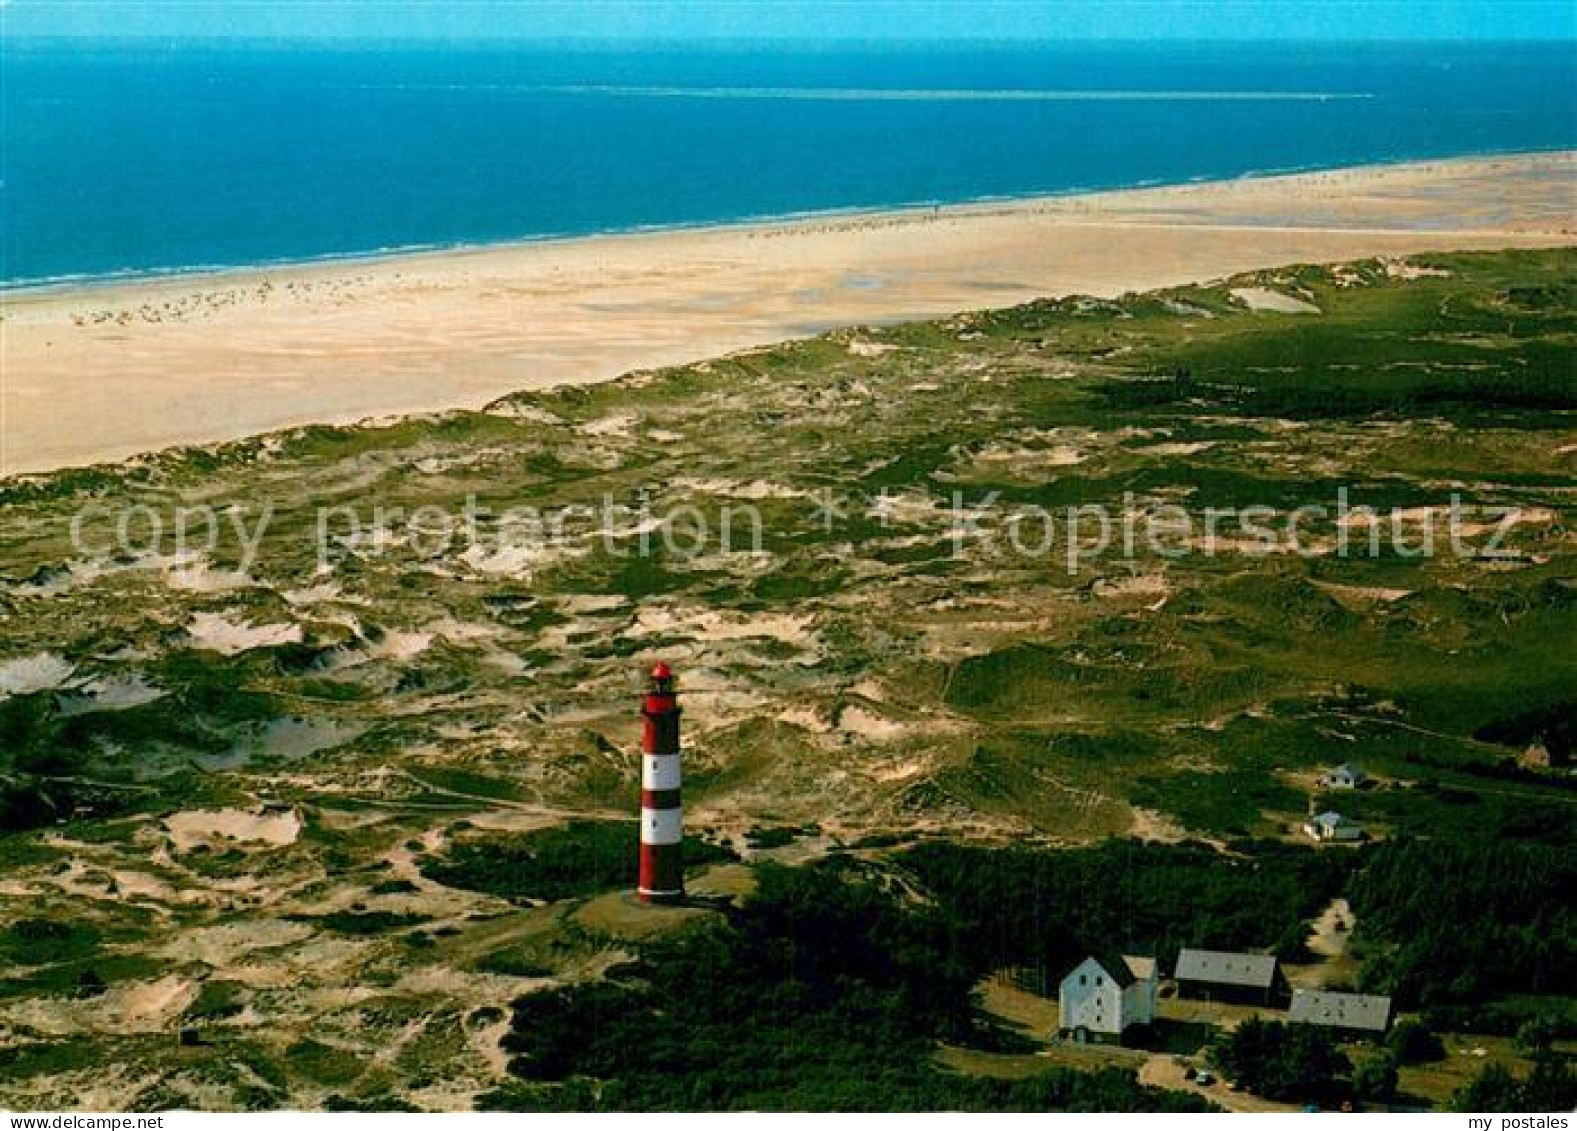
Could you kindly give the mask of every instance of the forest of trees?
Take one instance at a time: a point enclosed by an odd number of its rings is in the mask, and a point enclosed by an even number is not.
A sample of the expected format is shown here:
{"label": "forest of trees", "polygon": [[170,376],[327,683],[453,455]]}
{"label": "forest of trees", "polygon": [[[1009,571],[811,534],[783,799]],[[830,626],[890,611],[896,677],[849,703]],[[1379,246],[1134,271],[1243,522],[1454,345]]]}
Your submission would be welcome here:
{"label": "forest of trees", "polygon": [[521,1083],[492,1095],[487,1105],[496,1109],[589,1108],[608,1110],[1202,1110],[1205,1105],[1194,1097],[1140,1086],[1132,1073],[1053,1070],[1025,1080],[1009,1081],[957,1076],[935,1067],[931,1058],[938,1039],[969,1040],[975,1024],[969,942],[942,913],[915,904],[843,860],[795,868],[763,865],[758,892],[727,919],[648,944],[637,961],[611,971],[609,980],[519,998],[505,1045]]}
{"label": "forest of trees", "polygon": [[[899,852],[891,863],[872,865],[841,854],[801,868],[758,865],[759,891],[720,921],[652,941],[604,981],[544,991],[518,1000],[506,1046],[520,1082],[492,1096],[497,1108],[704,1109],[934,1108],[1144,1110],[1192,1104],[1194,1098],[1141,1087],[1131,1073],[1050,1071],[1019,1082],[961,1076],[939,1069],[932,1058],[939,1040],[985,1048],[1004,1038],[981,1021],[971,989],[984,973],[1007,966],[1039,968],[1052,983],[1089,951],[1131,947],[1171,963],[1181,945],[1276,949],[1289,958],[1301,952],[1308,920],[1338,894],[1348,894],[1360,919],[1364,985],[1411,1003],[1492,1001],[1497,994],[1561,993],[1573,986],[1573,862],[1549,847],[1398,840],[1348,854],[1256,842],[1227,854],[1204,845],[1119,842],[1072,850],[975,848],[937,841]],[[1255,1021],[1216,1042],[1211,1059],[1230,1079],[1267,1098],[1319,1103],[1354,1093],[1380,1103],[1395,1093],[1398,1066],[1438,1056],[1440,1044],[1423,1025],[1399,1030],[1397,1042],[1350,1063],[1323,1030]],[[1481,1092],[1548,1097],[1571,1080],[1547,1065],[1532,1077],[1491,1077],[1473,1086]]]}
{"label": "forest of trees", "polygon": [[1362,978],[1365,988],[1394,995],[1400,1008],[1483,1003],[1501,994],[1562,994],[1577,986],[1577,860],[1568,849],[1540,845],[1398,839],[1368,849],[1346,892],[1359,921],[1355,939],[1365,958]]}
{"label": "forest of trees", "polygon": [[968,933],[977,971],[1020,965],[1043,970],[1052,983],[1089,953],[1118,949],[1154,955],[1169,969],[1182,945],[1244,950],[1272,947],[1286,958],[1301,952],[1307,922],[1340,891],[1351,857],[1264,844],[1251,858],[1227,856],[1206,845],[1163,845],[1115,840],[1096,847],[1060,851],[974,848],[942,843],[924,844],[901,858]]}

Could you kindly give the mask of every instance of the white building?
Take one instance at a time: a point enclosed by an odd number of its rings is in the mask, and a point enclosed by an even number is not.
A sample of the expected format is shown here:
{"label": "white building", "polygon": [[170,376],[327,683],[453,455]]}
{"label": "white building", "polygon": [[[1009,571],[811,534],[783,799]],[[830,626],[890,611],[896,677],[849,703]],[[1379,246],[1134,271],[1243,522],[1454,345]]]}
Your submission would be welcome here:
{"label": "white building", "polygon": [[1154,1022],[1158,979],[1155,959],[1130,956],[1092,956],[1087,958],[1062,980],[1059,987],[1059,1032],[1077,1041],[1118,1042],[1129,1027]]}
{"label": "white building", "polygon": [[1350,763],[1345,763],[1328,771],[1320,780],[1321,787],[1332,789],[1357,789],[1367,783],[1368,779],[1362,768]]}
{"label": "white building", "polygon": [[1347,842],[1359,840],[1363,835],[1362,827],[1333,810],[1310,817],[1304,824],[1303,831],[1313,840],[1325,842]]}

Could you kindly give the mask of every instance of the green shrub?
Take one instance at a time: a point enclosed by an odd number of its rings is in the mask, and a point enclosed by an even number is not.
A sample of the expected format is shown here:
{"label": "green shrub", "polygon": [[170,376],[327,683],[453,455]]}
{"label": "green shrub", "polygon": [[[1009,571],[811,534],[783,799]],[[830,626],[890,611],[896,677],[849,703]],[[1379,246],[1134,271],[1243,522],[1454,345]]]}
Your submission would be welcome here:
{"label": "green shrub", "polygon": [[197,996],[184,1012],[185,1017],[192,1020],[219,1020],[239,1014],[244,1010],[247,993],[246,987],[239,983],[221,980],[210,980],[203,983]]}
{"label": "green shrub", "polygon": [[1418,1020],[1406,1020],[1395,1025],[1386,1039],[1386,1044],[1401,1065],[1411,1065],[1435,1062],[1444,1058],[1445,1052],[1441,1039],[1423,1022]]}
{"label": "green shrub", "polygon": [[1285,1024],[1250,1018],[1229,1032],[1221,1035],[1209,1050],[1209,1061],[1225,1076],[1253,1093],[1274,1100],[1286,1102],[1318,1101],[1330,1097],[1334,1091],[1337,1078],[1348,1070],[1349,1064],[1328,1030],[1312,1026]]}
{"label": "green shrub", "polygon": [[415,913],[402,913],[379,910],[362,912],[342,910],[316,917],[315,921],[325,928],[338,933],[363,936],[378,935],[412,926],[427,921],[427,916]]}
{"label": "green shrub", "polygon": [[15,922],[0,932],[0,954],[12,962],[24,965],[41,965],[80,957],[94,950],[99,937],[98,932],[90,926],[73,924],[52,919],[26,918]]}
{"label": "green shrub", "polygon": [[800,834],[800,830],[791,827],[779,826],[766,827],[758,826],[746,831],[745,838],[748,846],[755,849],[771,849],[785,846],[792,843]]}
{"label": "green shrub", "polygon": [[417,885],[408,879],[399,878],[378,881],[369,888],[369,893],[375,895],[404,894],[414,893],[420,890]]}
{"label": "green shrub", "polygon": [[[458,841],[445,858],[422,862],[423,875],[446,886],[486,892],[507,898],[557,900],[634,885],[638,844],[638,825],[632,821],[601,821],[581,820],[520,835],[496,835]],[[687,836],[682,847],[687,868],[738,857],[731,850]]]}
{"label": "green shrub", "polygon": [[1353,1090],[1361,1098],[1380,1103],[1388,1103],[1395,1098],[1399,1081],[1397,1062],[1393,1055],[1384,1052],[1370,1055],[1358,1063],[1353,1072],[1352,1079]]}
{"label": "green shrub", "polygon": [[476,968],[481,971],[514,977],[531,978],[547,977],[553,973],[553,969],[532,955],[518,951],[507,950],[491,952],[476,962]]}
{"label": "green shrub", "polygon": [[1503,1065],[1496,1063],[1487,1064],[1478,1076],[1456,1093],[1452,1100],[1452,1110],[1459,1112],[1535,1112],[1564,1113],[1577,1109],[1577,1077],[1568,1061],[1544,1058],[1536,1064],[1528,1077],[1519,1078]]}

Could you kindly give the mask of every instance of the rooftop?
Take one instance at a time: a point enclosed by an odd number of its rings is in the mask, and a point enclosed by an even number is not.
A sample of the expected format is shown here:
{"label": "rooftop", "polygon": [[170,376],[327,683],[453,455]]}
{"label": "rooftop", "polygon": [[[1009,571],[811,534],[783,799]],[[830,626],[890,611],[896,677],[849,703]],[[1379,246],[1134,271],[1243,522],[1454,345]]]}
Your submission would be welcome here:
{"label": "rooftop", "polygon": [[1091,955],[1094,960],[1114,983],[1123,988],[1133,984],[1136,979],[1130,965],[1124,957],[1111,953],[1102,952]]}
{"label": "rooftop", "polygon": [[1382,1032],[1387,1028],[1391,1009],[1391,1000],[1389,996],[1353,994],[1327,991],[1296,990],[1289,1009],[1288,1020],[1293,1022],[1348,1029]]}
{"label": "rooftop", "polygon": [[1123,955],[1122,959],[1135,979],[1142,981],[1151,980],[1158,976],[1158,964],[1156,959],[1151,957],[1128,955]]}
{"label": "rooftop", "polygon": [[1268,989],[1274,982],[1277,963],[1275,956],[1185,948],[1180,951],[1176,967],[1176,977],[1181,980]]}

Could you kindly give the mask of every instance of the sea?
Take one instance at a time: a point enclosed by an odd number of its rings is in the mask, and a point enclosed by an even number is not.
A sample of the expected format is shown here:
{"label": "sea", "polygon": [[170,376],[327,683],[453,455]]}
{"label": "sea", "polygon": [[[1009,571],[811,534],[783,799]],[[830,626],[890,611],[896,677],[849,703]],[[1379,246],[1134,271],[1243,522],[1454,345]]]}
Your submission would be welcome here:
{"label": "sea", "polygon": [[1577,53],[1565,43],[1123,43],[1011,45],[595,44],[10,40],[0,43],[0,287],[100,279],[899,206],[919,206],[1270,174],[1381,162],[1577,147]]}

